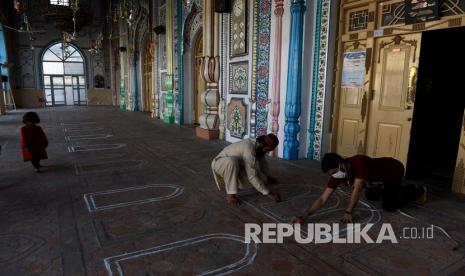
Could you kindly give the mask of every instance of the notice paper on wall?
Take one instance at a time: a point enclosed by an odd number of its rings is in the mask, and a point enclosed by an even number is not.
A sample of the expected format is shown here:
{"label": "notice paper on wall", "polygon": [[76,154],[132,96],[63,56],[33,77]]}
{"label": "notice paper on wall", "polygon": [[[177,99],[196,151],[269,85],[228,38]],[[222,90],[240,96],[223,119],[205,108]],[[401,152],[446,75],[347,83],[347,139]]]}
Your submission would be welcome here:
{"label": "notice paper on wall", "polygon": [[342,88],[363,88],[365,80],[365,67],[366,51],[352,51],[344,53],[343,66],[341,85]]}

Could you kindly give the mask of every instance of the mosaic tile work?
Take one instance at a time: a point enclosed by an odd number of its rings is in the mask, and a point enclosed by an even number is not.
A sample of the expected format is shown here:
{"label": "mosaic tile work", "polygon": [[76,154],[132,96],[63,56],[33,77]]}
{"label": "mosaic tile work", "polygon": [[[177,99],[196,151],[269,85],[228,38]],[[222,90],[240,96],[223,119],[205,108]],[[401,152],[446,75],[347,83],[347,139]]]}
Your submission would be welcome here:
{"label": "mosaic tile work", "polygon": [[259,0],[258,7],[259,8],[258,17],[254,20],[258,20],[257,27],[258,25],[258,33],[256,61],[256,106],[255,124],[256,132],[256,136],[264,135],[267,134],[268,116],[268,107],[269,75],[270,61],[271,17],[271,7],[272,5],[271,0]]}
{"label": "mosaic tile work", "polygon": [[242,98],[232,98],[227,108],[227,115],[228,129],[230,132],[230,136],[242,139],[247,133],[247,106]]}
{"label": "mosaic tile work", "polygon": [[242,62],[230,63],[229,89],[230,89],[229,93],[232,94],[243,94],[247,95],[248,93],[248,79],[249,71],[248,73],[249,68],[247,60],[246,62]]}
{"label": "mosaic tile work", "polygon": [[313,160],[320,160],[321,156],[321,144],[323,127],[324,100],[326,88],[327,55],[328,49],[330,8],[331,0],[323,0],[318,2],[315,32],[316,33],[314,59],[313,80],[311,101],[310,108],[311,115],[310,116],[309,139],[310,139],[309,148],[307,154],[307,158]]}

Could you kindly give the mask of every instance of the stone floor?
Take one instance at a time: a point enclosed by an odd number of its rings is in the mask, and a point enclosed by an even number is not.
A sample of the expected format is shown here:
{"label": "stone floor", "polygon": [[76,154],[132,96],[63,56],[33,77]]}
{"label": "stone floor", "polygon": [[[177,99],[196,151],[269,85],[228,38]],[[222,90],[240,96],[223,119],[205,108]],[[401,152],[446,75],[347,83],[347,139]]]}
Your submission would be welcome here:
{"label": "stone floor", "polygon": [[[0,143],[3,149],[0,159],[0,275],[208,275],[234,273],[240,275],[315,275],[319,274],[392,275],[465,275],[465,202],[435,188],[434,180],[429,183],[432,191],[429,204],[423,206],[411,205],[400,212],[386,213],[378,209],[376,203],[363,202],[357,206],[355,218],[362,223],[376,223],[375,228],[379,228],[381,222],[391,222],[397,235],[401,236],[403,227],[424,227],[435,224],[434,239],[400,239],[399,244],[298,244],[292,239],[286,239],[283,244],[244,244],[244,223],[287,222],[292,216],[300,213],[320,193],[326,178],[319,170],[319,163],[306,160],[292,161],[270,160],[272,168],[280,183],[271,189],[281,192],[283,199],[282,203],[273,203],[251,191],[241,192],[244,204],[236,208],[225,204],[223,195],[216,188],[210,170],[210,161],[227,143],[220,141],[206,141],[196,138],[192,127],[167,126],[145,114],[119,111],[115,108],[61,108],[37,110],[42,120],[42,125],[50,140],[49,159],[42,163],[47,166],[47,172],[36,175],[30,164],[22,161],[19,149],[19,132],[21,117],[26,110],[19,110],[0,117]],[[343,190],[337,192],[325,208],[313,217],[314,222],[337,222],[342,216],[347,196]]]}

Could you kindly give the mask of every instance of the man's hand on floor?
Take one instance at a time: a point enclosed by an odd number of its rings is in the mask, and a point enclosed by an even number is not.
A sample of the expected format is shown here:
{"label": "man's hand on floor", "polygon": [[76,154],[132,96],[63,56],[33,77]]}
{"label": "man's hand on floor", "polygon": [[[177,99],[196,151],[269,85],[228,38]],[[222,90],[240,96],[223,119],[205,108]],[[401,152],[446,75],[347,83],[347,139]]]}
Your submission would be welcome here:
{"label": "man's hand on floor", "polygon": [[308,221],[301,216],[296,216],[298,217],[295,217],[292,219],[292,223],[295,224],[302,224],[307,222]]}
{"label": "man's hand on floor", "polygon": [[346,214],[348,213],[344,214],[344,216],[341,220],[341,222],[345,224],[350,223],[354,222],[353,221],[352,216],[352,214]]}
{"label": "man's hand on floor", "polygon": [[226,197],[226,199],[228,203],[229,204],[237,206],[241,205],[241,201],[239,199],[235,194],[227,194]]}
{"label": "man's hand on floor", "polygon": [[269,192],[266,196],[276,202],[279,202],[281,200],[279,194],[275,192]]}

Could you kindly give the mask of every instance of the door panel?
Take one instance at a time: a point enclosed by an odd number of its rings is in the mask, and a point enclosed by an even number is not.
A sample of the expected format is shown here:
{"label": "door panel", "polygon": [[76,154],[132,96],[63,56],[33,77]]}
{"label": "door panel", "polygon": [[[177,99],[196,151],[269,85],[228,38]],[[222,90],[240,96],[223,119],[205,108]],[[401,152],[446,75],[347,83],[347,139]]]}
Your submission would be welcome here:
{"label": "door panel", "polygon": [[402,111],[404,99],[403,87],[405,87],[406,79],[405,73],[409,65],[408,61],[409,59],[409,48],[401,47],[391,51],[387,50],[384,56],[384,60],[382,64],[382,83],[380,91],[380,97],[379,108],[386,111],[391,110]]}
{"label": "door panel", "polygon": [[367,154],[373,157],[393,157],[401,161],[406,165],[412,120],[416,82],[416,76],[420,51],[421,33],[407,35],[381,38],[376,41],[373,90],[369,114],[370,114],[368,126],[369,131],[367,137]]}
{"label": "door panel", "polygon": [[144,111],[147,112],[152,112],[153,110],[152,91],[152,63],[153,59],[152,52],[152,45],[149,39],[146,43],[145,49],[144,66],[144,74],[143,72],[144,78]]}
{"label": "door panel", "polygon": [[193,97],[194,101],[194,123],[199,125],[199,119],[202,113],[203,105],[201,100],[201,96],[204,91],[206,86],[204,80],[202,76],[201,63],[202,65],[203,50],[202,33],[200,33],[197,38],[195,46],[194,63],[194,89],[193,93],[194,93]]}
{"label": "door panel", "polygon": [[53,104],[56,105],[64,105],[66,104],[65,99],[64,80],[63,76],[59,76],[61,77],[52,77],[52,86],[53,100]]}
{"label": "door panel", "polygon": [[[341,93],[339,107],[337,135],[337,152],[343,156],[352,156],[352,155],[364,153],[367,118],[367,94],[366,92],[369,84],[366,80],[363,88],[340,88],[339,93]],[[344,53],[366,51],[366,41],[353,42],[343,44]],[[366,74],[370,72],[369,71],[365,64]],[[369,79],[365,74],[365,80]],[[343,67],[341,71],[345,71]]]}
{"label": "door panel", "polygon": [[65,87],[66,99],[66,105],[70,106],[74,105],[74,99],[72,86],[67,86]]}
{"label": "door panel", "polygon": [[465,163],[464,165],[465,159],[465,114],[462,125],[462,128],[457,158],[452,187],[452,191],[455,193],[461,194],[465,194]]}
{"label": "door panel", "polygon": [[400,148],[402,136],[402,126],[394,124],[386,123],[379,123],[376,130],[377,135],[376,139],[375,156],[398,156]]}
{"label": "door panel", "polygon": [[346,148],[356,148],[357,146],[359,128],[360,124],[359,120],[355,120],[344,118],[342,119],[341,136],[341,140],[340,145]]}

